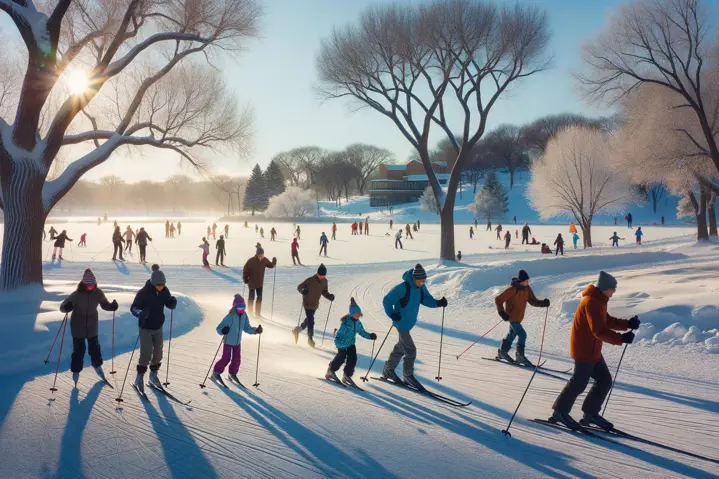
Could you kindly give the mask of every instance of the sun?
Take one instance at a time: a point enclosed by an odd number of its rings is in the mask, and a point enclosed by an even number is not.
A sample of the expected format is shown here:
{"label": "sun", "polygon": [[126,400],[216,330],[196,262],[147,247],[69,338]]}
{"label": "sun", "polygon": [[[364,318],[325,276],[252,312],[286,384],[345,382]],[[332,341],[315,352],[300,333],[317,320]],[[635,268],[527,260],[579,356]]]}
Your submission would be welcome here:
{"label": "sun", "polygon": [[78,69],[71,69],[66,74],[66,81],[70,91],[73,95],[78,94],[85,93],[89,88],[89,81],[87,73],[82,70]]}

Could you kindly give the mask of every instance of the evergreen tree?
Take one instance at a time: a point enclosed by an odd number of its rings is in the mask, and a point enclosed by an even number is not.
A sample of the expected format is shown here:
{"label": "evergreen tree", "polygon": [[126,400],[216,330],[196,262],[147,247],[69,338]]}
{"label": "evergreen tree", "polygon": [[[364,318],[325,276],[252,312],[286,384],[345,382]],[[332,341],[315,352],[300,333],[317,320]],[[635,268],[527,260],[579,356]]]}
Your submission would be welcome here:
{"label": "evergreen tree", "polygon": [[268,202],[268,196],[265,178],[259,165],[257,163],[252,171],[249,181],[245,190],[244,207],[251,210],[253,216],[256,211],[263,211],[267,208]]}
{"label": "evergreen tree", "polygon": [[484,185],[481,191],[476,195],[474,203],[469,206],[469,210],[474,213],[476,217],[483,217],[489,220],[495,217],[504,215],[508,210],[508,195],[505,188],[499,181],[494,171],[489,171],[486,176]]}
{"label": "evergreen tree", "polygon": [[278,163],[272,160],[265,171],[264,175],[268,198],[281,194],[285,191],[285,181],[282,172]]}

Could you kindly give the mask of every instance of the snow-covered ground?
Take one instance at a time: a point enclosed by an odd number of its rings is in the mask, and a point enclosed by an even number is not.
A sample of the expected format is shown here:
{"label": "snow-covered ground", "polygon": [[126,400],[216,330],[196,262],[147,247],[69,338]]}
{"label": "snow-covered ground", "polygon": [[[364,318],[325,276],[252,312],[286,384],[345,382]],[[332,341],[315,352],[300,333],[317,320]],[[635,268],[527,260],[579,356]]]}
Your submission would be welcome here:
{"label": "snow-covered ground", "polygon": [[[439,227],[426,223],[402,251],[395,250],[387,225],[370,220],[370,236],[350,236],[348,224],[341,224],[337,241],[330,242],[328,260],[317,256],[320,232],[330,230],[327,224],[302,224],[301,257],[307,267],[292,267],[288,248],[292,224],[276,224],[280,240],[269,242],[270,223],[264,225],[266,238],[232,223],[225,269],[202,270],[197,246],[207,224],[185,224],[180,238],[166,239],[161,225],[147,223],[154,240],[147,258],[160,263],[180,304],[174,315],[169,390],[193,402],[186,408],[149,390],[150,402],[142,402],[127,385],[121,411],[115,400],[128,366],[132,379],[136,356],[130,361],[137,321],[127,312],[134,293],[149,277],[148,268],[134,262],[110,263],[111,226],[72,222],[61,225],[77,243],[82,232],[88,232],[88,248],[67,248],[64,263],[45,264],[46,292],[27,290],[0,298],[0,477],[262,477],[273,478],[298,477],[462,477],[717,477],[719,465],[624,439],[628,447],[556,431],[528,422],[527,418],[548,416],[564,381],[537,375],[511,429],[512,439],[502,435],[532,372],[480,359],[493,356],[507,326],[502,323],[458,361],[454,357],[499,321],[492,299],[521,267],[529,272],[536,295],[551,298],[544,347],[548,367],[565,370],[572,365],[568,356],[569,329],[579,293],[603,268],[617,276],[620,290],[610,303],[610,312],[622,318],[638,313],[643,323],[638,342],[628,347],[606,415],[625,431],[719,460],[719,318],[716,300],[719,244],[694,245],[691,227],[645,226],[645,245],[637,246],[626,227],[615,229],[628,240],[617,250],[605,246],[615,227],[599,226],[592,232],[598,247],[588,251],[567,248],[565,258],[548,257],[514,240],[509,251],[480,225],[478,236],[469,241],[466,224],[456,227],[463,262],[438,265]],[[364,311],[363,325],[383,339],[391,325],[381,306],[382,297],[416,261],[427,266],[431,293],[450,299],[445,318],[441,381],[437,383],[441,310],[423,309],[413,335],[418,348],[417,375],[426,385],[443,394],[474,403],[465,409],[453,408],[404,390],[370,380],[364,393],[345,390],[320,379],[334,353],[331,333],[354,296]],[[48,366],[42,363],[63,319],[56,307],[90,266],[103,289],[120,303],[115,325],[115,391],[98,384],[87,359],[78,389],[73,389],[69,371],[69,333],[64,344],[56,393],[51,393],[58,344]],[[278,262],[272,309],[273,272],[266,275],[265,316],[259,361],[259,389],[252,388],[258,356],[258,336],[245,336],[240,377],[250,389],[199,389],[220,341],[214,327],[230,307],[233,293],[243,292],[240,270],[258,240]],[[317,313],[318,349],[309,349],[304,338],[295,346],[291,333],[301,311],[297,283],[314,273],[321,260],[328,264],[330,290],[338,297],[331,309],[324,299]],[[528,356],[537,358],[545,311],[529,308],[524,324],[529,334]],[[100,335],[106,371],[110,371],[112,315],[102,312]],[[373,343],[358,337],[358,382],[369,366]],[[550,244],[567,225],[533,226],[534,237]],[[623,348],[606,346],[604,355],[613,373]],[[379,358],[384,361],[396,335],[393,331]],[[328,337],[320,347],[323,327],[329,317]]]}

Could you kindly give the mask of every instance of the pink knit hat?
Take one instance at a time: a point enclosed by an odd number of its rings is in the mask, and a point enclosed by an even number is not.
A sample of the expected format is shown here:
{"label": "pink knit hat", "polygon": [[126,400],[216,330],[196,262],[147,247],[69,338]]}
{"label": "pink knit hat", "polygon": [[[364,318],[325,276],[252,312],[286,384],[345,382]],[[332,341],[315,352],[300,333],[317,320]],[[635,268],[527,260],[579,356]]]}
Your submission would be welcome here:
{"label": "pink knit hat", "polygon": [[95,287],[97,286],[97,282],[95,277],[92,271],[89,268],[85,270],[82,278],[82,282],[87,286],[91,286]]}

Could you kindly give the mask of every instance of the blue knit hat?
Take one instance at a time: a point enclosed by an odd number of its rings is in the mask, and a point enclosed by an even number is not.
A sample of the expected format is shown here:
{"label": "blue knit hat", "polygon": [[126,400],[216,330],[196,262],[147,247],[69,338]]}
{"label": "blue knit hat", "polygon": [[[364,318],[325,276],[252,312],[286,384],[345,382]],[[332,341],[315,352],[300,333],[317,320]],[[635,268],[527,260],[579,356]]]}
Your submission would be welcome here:
{"label": "blue knit hat", "polygon": [[349,313],[350,316],[354,316],[356,314],[362,314],[361,308],[358,306],[354,298],[351,298],[350,302]]}
{"label": "blue knit hat", "polygon": [[239,309],[243,312],[244,312],[246,308],[246,304],[244,299],[240,294],[236,294],[234,297],[232,307],[235,310]]}

